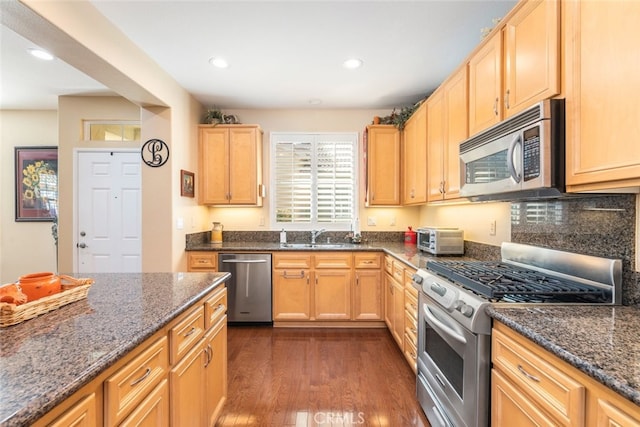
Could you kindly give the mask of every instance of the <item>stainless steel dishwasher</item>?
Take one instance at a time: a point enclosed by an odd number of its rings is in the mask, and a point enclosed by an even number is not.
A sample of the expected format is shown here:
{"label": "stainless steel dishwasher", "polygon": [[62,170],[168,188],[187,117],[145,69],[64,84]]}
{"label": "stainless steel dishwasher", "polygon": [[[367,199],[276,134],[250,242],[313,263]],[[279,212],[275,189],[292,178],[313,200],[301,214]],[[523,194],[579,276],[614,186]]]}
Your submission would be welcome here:
{"label": "stainless steel dishwasher", "polygon": [[241,253],[221,253],[218,257],[219,271],[231,272],[231,279],[227,282],[228,294],[228,323],[244,324],[272,323],[272,285],[271,254]]}

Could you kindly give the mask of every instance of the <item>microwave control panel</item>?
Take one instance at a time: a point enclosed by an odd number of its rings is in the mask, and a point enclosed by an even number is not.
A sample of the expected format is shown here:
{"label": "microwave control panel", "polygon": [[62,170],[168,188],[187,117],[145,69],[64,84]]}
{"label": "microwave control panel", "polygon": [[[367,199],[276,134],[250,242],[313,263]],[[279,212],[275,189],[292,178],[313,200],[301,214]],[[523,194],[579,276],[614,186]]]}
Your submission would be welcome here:
{"label": "microwave control panel", "polygon": [[540,171],[541,140],[540,135],[540,125],[535,126],[527,129],[523,132],[523,177],[525,182],[540,177]]}

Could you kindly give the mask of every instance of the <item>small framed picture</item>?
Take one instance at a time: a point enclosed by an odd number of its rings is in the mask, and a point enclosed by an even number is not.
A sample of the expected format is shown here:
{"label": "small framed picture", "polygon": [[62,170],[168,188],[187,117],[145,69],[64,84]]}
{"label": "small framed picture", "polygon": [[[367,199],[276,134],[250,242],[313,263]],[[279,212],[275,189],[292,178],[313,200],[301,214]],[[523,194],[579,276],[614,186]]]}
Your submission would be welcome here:
{"label": "small framed picture", "polygon": [[53,221],[57,217],[58,203],[58,149],[54,146],[41,147],[15,147],[15,222],[32,221]]}
{"label": "small framed picture", "polygon": [[194,197],[194,185],[195,187],[194,173],[189,171],[181,170],[181,180],[180,178],[181,186],[181,196],[186,197]]}

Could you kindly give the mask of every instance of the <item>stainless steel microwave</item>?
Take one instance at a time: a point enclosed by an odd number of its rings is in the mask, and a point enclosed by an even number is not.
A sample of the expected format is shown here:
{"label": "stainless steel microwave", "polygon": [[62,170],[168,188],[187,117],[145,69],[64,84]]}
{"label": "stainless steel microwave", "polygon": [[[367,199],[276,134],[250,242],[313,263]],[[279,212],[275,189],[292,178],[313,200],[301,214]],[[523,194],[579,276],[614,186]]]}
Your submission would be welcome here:
{"label": "stainless steel microwave", "polygon": [[504,200],[518,200],[539,198],[560,197],[565,191],[564,169],[565,159],[565,128],[564,99],[548,99],[464,141],[460,146],[460,172],[461,184],[460,195],[475,201]]}

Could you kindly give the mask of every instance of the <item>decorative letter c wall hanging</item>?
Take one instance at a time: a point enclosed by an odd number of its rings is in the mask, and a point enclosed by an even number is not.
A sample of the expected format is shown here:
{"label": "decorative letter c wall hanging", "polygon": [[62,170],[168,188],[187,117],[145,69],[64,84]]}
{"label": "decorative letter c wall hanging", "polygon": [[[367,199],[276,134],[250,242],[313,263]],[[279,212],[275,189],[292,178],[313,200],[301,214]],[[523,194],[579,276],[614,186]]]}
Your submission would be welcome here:
{"label": "decorative letter c wall hanging", "polygon": [[144,163],[151,167],[159,167],[164,165],[168,161],[169,155],[169,148],[165,142],[161,140],[157,139],[151,139],[144,143],[141,149],[141,156]]}

